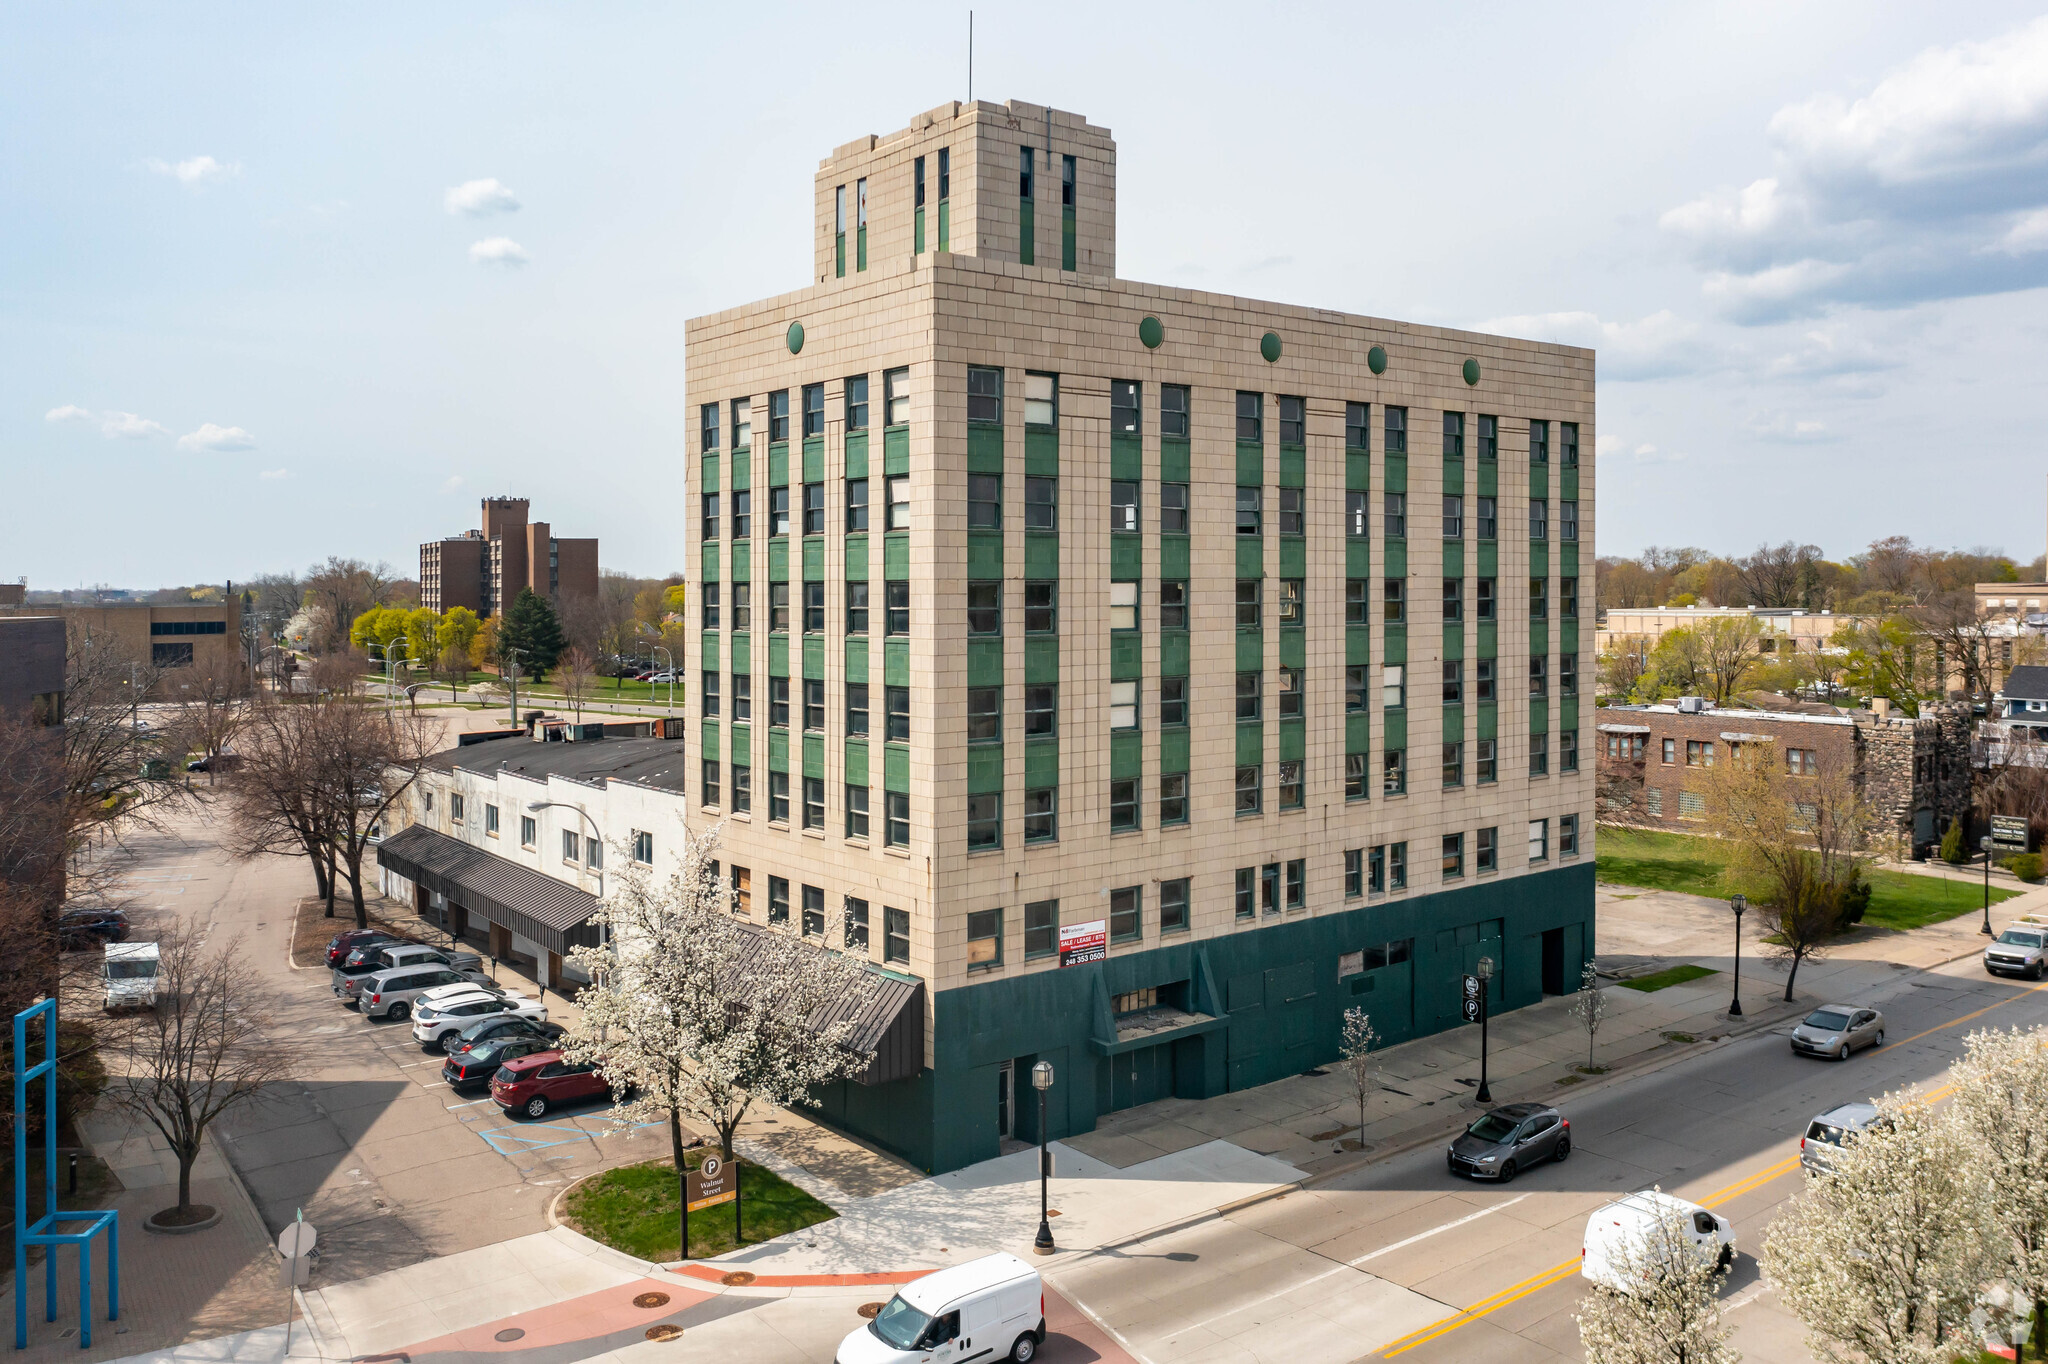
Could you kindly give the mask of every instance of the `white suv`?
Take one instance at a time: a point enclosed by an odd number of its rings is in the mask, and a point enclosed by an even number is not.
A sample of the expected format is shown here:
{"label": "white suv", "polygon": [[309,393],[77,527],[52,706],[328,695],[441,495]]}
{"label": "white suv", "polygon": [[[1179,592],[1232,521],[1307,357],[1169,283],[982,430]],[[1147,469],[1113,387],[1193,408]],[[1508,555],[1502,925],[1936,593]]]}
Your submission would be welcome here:
{"label": "white suv", "polygon": [[442,1048],[466,1028],[482,1019],[510,1014],[538,1023],[547,1022],[548,1011],[545,1005],[530,997],[514,992],[499,993],[478,989],[473,991],[445,993],[432,1002],[420,1001],[414,1012],[413,1036],[425,1047]]}

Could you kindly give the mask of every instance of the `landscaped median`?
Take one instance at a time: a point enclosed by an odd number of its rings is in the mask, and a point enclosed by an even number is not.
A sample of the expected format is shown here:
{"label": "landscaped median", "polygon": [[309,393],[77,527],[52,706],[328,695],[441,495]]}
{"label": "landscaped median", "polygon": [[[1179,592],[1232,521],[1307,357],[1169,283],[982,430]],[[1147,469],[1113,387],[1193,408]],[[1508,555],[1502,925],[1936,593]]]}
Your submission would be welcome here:
{"label": "landscaped median", "polygon": [[[1602,825],[1597,832],[1596,876],[1600,882],[1724,898],[1733,890],[1724,876],[1732,849],[1718,839]],[[1863,923],[1898,930],[1908,930],[1949,919],[1983,906],[1984,889],[1950,878],[1920,875],[1873,868],[1865,873],[1873,892]],[[1989,895],[1994,904],[2020,892],[1993,886]]]}
{"label": "landscaped median", "polygon": [[[737,1249],[734,1203],[728,1202],[693,1212],[689,1217],[690,1254],[679,1256],[679,1198],[674,1163],[668,1158],[610,1169],[590,1177],[568,1191],[560,1209],[563,1223],[580,1234],[637,1258],[657,1263],[709,1258]],[[740,1161],[739,1213],[747,1244],[756,1243],[836,1217],[835,1210],[761,1165]],[[687,1152],[688,1168],[696,1169],[710,1150]]]}

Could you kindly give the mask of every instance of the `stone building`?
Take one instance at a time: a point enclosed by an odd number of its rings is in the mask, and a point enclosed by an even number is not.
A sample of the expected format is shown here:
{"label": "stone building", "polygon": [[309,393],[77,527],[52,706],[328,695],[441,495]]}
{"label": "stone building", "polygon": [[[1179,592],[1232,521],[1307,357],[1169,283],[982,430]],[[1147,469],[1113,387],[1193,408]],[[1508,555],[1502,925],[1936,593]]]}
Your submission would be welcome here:
{"label": "stone building", "polygon": [[1595,373],[1591,351],[1128,281],[1115,276],[1115,143],[1082,116],[1013,101],[942,104],[895,133],[844,144],[818,167],[813,262],[804,289],[690,321],[689,565],[693,821],[723,821],[723,860],[757,920],[919,980],[929,993],[924,1063],[917,1076],[821,1094],[827,1117],[931,1170],[955,1169],[1036,1134],[1028,1073],[1040,1058],[1055,1064],[1051,1134],[1088,1131],[1100,1113],[1170,1096],[1201,1097],[1296,1075],[1335,1056],[1345,1007],[1362,1003],[1390,1041],[1460,1025],[1459,978],[1488,957],[1496,1010],[1573,989],[1594,945],[1590,764],[1580,764],[1581,680],[1589,687]]}

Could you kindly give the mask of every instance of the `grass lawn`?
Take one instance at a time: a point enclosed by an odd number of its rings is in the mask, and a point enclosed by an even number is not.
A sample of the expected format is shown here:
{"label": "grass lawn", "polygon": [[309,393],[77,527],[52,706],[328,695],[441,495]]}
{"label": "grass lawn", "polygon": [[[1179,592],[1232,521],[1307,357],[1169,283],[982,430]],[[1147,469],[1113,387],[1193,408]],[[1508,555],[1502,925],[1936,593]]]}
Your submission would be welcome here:
{"label": "grass lawn", "polygon": [[[1730,892],[1721,877],[1727,860],[1725,847],[1719,841],[1704,837],[1602,826],[1597,833],[1597,879],[1605,883],[1645,887],[1719,898]],[[1946,878],[1875,869],[1868,873],[1873,892],[1864,922],[1903,931],[1954,917],[1982,907],[1983,889]],[[2020,892],[1994,886],[1989,894],[1994,904]]]}
{"label": "grass lawn", "polygon": [[[581,1183],[567,1199],[564,1210],[569,1224],[577,1231],[627,1254],[658,1262],[713,1256],[735,1249],[733,1203],[696,1211],[690,1218],[690,1257],[678,1257],[679,1213],[678,1191],[673,1162],[664,1159],[612,1169]],[[835,1217],[836,1211],[762,1166],[741,1163],[741,1210],[747,1242],[754,1243]],[[696,1168],[706,1152],[695,1151],[685,1154],[689,1167]]]}
{"label": "grass lawn", "polygon": [[1719,973],[1713,969],[1691,964],[1684,964],[1658,972],[1621,982],[1624,987],[1647,993]]}

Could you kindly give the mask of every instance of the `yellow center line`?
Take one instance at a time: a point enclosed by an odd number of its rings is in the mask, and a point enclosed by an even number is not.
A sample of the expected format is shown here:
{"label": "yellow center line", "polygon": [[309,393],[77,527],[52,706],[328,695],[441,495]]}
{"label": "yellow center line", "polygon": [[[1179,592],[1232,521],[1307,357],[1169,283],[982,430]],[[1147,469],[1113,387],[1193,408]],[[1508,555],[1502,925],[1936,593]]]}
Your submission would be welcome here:
{"label": "yellow center line", "polygon": [[[1576,1257],[1542,1271],[1459,1312],[1389,1343],[1375,1352],[1389,1359],[1437,1338],[1573,1275],[1582,1262]],[[1701,1200],[1701,1205],[1711,1209],[1768,1184],[1799,1168],[1802,1160],[1796,1153],[1748,1175]],[[1890,1044],[1894,1048],[1975,1019],[2033,993],[2048,989],[2048,980],[2023,991]],[[1947,1084],[1918,1097],[1919,1102],[1933,1103],[1948,1095],[1955,1086]]]}

